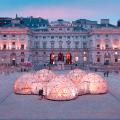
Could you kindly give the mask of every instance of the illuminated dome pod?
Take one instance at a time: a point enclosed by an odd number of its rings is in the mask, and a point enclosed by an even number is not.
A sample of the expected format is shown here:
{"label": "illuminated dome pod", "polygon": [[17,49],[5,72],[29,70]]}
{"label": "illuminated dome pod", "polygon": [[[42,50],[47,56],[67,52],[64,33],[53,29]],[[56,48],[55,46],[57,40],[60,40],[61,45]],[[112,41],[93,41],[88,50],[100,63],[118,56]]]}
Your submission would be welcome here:
{"label": "illuminated dome pod", "polygon": [[42,87],[43,91],[43,94],[46,95],[46,91],[47,87],[46,89],[48,83],[54,78],[55,78],[56,74],[55,76],[55,72],[54,74],[51,70],[43,69],[41,70],[37,72],[36,71],[35,77],[36,81],[40,83],[41,85],[42,83],[43,89]]}
{"label": "illuminated dome pod", "polygon": [[41,70],[37,72],[36,71],[35,77],[37,81],[47,81],[45,80],[49,81],[55,77],[56,76],[55,73],[50,70],[44,69]]}
{"label": "illuminated dome pod", "polygon": [[34,81],[35,83],[34,74],[32,73],[29,73],[25,74],[17,78],[16,82],[15,80],[14,88],[14,92],[18,94],[33,94],[33,89],[32,91],[33,85]]}
{"label": "illuminated dome pod", "polygon": [[78,94],[81,95],[84,93],[84,89],[82,88],[80,84],[83,83],[82,79],[87,73],[85,71],[78,69],[73,69],[75,70],[71,70],[67,75],[67,79],[68,77],[75,85],[78,90]]}
{"label": "illuminated dome pod", "polygon": [[83,77],[82,81],[84,81],[82,85],[81,83],[81,87],[82,87],[89,89],[85,91],[89,92],[88,91],[90,92],[88,93],[95,94],[107,93],[108,89],[108,85],[106,80],[105,80],[99,75],[94,73],[90,73],[88,74],[84,77]]}
{"label": "illuminated dome pod", "polygon": [[77,97],[78,93],[77,89],[73,83],[63,75],[60,75],[58,76],[49,83],[47,87],[47,94],[46,98],[52,100],[68,100],[75,99]]}

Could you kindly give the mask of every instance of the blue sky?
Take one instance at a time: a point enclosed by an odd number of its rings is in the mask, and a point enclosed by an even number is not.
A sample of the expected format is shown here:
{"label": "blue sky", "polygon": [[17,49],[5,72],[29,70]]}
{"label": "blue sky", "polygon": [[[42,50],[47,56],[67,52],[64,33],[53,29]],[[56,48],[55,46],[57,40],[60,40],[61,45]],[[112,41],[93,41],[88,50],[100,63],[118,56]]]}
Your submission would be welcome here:
{"label": "blue sky", "polygon": [[94,20],[98,20],[98,21],[102,18],[109,18],[111,22],[111,23],[116,24],[117,20],[120,19],[120,0],[0,0],[0,16],[3,17],[15,17],[16,12],[18,15],[19,16],[23,16],[23,17],[27,16],[42,17],[50,20],[55,20],[61,18],[66,19],[64,20],[69,20],[71,21],[76,19],[83,18]]}

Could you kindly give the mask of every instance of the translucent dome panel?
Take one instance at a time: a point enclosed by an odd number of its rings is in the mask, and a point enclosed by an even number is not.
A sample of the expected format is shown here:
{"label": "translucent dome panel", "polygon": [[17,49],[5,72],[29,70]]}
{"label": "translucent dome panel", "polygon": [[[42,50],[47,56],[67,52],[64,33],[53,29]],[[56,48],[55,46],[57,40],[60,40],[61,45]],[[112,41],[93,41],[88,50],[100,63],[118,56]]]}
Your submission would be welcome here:
{"label": "translucent dome panel", "polygon": [[69,100],[73,99],[77,97],[78,93],[77,89],[76,89],[74,84],[68,79],[64,75],[60,75],[56,77],[48,84],[47,89],[47,94],[46,98],[48,99],[55,100]]}
{"label": "translucent dome panel", "polygon": [[106,80],[104,79],[99,75],[95,73],[91,73],[87,74],[85,77],[84,76],[82,81],[84,81],[83,84],[84,88],[86,85],[88,90],[85,90],[88,92],[89,90],[89,93],[94,94],[106,93],[108,90],[108,85]]}
{"label": "translucent dome panel", "polygon": [[45,82],[49,81],[48,82],[56,76],[55,73],[50,70],[44,69],[41,70],[37,72],[36,71],[35,78],[36,80],[42,82],[43,81],[47,81]]}
{"label": "translucent dome panel", "polygon": [[32,73],[28,73],[26,74],[25,74],[17,78],[16,82],[15,80],[14,88],[14,92],[20,94],[32,94],[32,82],[34,82],[35,81],[34,76],[34,74]]}
{"label": "translucent dome panel", "polygon": [[67,79],[68,77],[75,85],[78,90],[79,94],[79,95],[83,94],[83,89],[80,88],[80,84],[82,84],[83,80],[82,82],[82,78],[87,74],[85,71],[78,69],[73,69],[75,70],[71,70],[67,75]]}

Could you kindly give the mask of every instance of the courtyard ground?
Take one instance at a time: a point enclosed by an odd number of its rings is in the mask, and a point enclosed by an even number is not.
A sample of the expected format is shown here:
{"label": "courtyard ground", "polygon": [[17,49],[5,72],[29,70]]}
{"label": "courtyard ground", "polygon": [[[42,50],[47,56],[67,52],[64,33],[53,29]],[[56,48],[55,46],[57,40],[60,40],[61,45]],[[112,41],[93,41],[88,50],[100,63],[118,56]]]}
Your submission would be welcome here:
{"label": "courtyard ground", "polygon": [[[9,119],[7,120],[14,119],[26,119],[30,120],[35,119],[73,119],[71,120],[78,119],[96,119],[94,120],[101,119],[110,119],[114,120],[116,119],[120,119],[120,74],[112,73],[110,74],[108,78],[106,78],[109,84],[109,91],[107,94],[95,95],[87,95],[79,96],[77,99],[69,101],[56,101],[44,100],[46,99],[41,100],[40,101],[39,96],[33,95],[26,95],[28,96],[22,95],[18,95],[14,94],[13,89],[13,85],[15,80],[17,76],[21,75],[22,74],[17,72],[9,75],[0,75],[0,119]],[[100,74],[103,76],[103,73],[97,73]],[[58,73],[63,73],[59,71]]]}

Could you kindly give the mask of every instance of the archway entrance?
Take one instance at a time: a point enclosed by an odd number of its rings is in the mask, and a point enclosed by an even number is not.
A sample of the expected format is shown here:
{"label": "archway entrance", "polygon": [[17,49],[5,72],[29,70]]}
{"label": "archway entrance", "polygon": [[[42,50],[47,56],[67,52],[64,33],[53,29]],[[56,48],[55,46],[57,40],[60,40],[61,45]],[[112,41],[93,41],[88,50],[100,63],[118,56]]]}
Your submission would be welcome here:
{"label": "archway entrance", "polygon": [[63,53],[60,52],[58,55],[58,61],[64,61],[64,57]]}
{"label": "archway entrance", "polygon": [[104,65],[109,65],[110,63],[111,56],[110,53],[105,53],[104,58]]}
{"label": "archway entrance", "polygon": [[50,64],[55,64],[55,54],[52,52],[50,55]]}
{"label": "archway entrance", "polygon": [[72,64],[72,57],[71,53],[67,52],[69,53],[66,53],[66,64]]}

